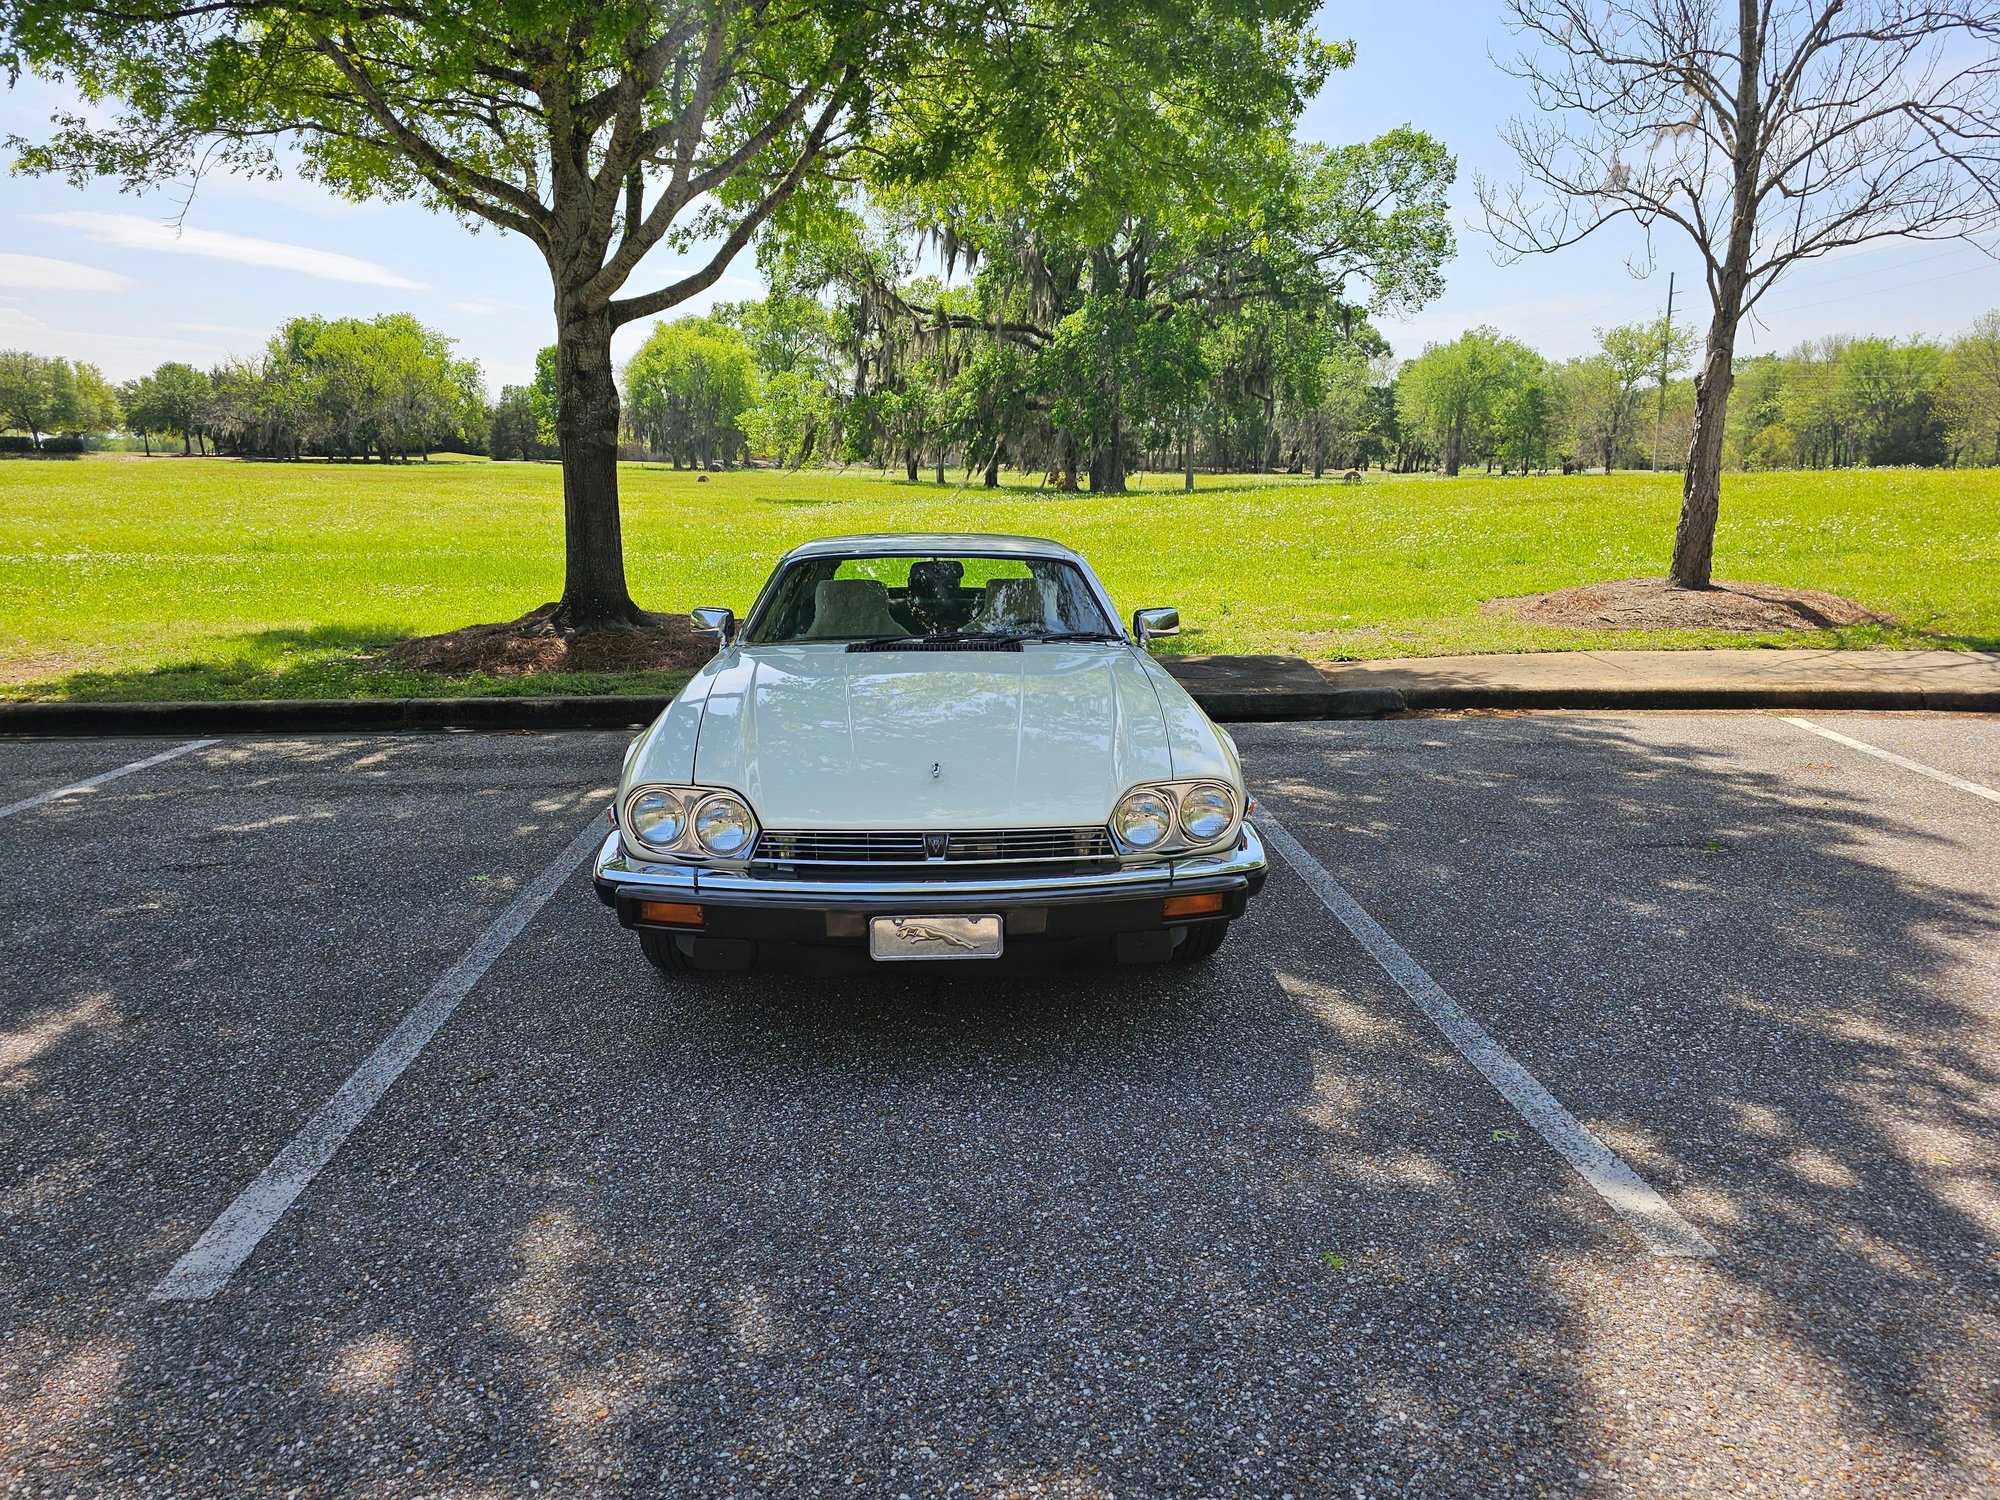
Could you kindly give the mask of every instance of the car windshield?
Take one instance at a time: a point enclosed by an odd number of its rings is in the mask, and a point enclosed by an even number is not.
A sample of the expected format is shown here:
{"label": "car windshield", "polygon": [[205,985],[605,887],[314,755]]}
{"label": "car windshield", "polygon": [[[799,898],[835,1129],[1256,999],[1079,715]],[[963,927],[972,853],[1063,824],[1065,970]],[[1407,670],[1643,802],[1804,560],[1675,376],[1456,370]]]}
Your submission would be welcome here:
{"label": "car windshield", "polygon": [[893,649],[898,646],[1121,639],[1076,564],[1057,558],[962,555],[912,556],[845,555],[803,558],[786,567],[748,622],[744,637],[746,644],[844,643],[851,649]]}

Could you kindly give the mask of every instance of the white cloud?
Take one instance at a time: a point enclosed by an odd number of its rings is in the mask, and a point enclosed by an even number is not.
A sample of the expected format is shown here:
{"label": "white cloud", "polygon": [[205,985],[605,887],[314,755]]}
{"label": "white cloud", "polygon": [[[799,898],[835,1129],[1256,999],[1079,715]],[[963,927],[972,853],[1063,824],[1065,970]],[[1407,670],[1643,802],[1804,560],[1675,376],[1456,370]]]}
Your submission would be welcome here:
{"label": "white cloud", "polygon": [[200,180],[199,194],[251,199],[275,205],[291,211],[331,218],[377,212],[387,206],[378,200],[356,202],[298,174],[296,158],[289,158],[290,169],[277,178],[224,172],[209,173]]}
{"label": "white cloud", "polygon": [[214,230],[171,226],[137,215],[83,210],[33,215],[38,221],[77,230],[94,241],[119,248],[189,255],[312,276],[331,281],[413,290],[423,290],[423,286],[379,264],[330,251]]}
{"label": "white cloud", "polygon": [[179,332],[221,334],[248,337],[259,337],[259,330],[241,325],[195,322],[168,322],[159,325],[166,329]]}
{"label": "white cloud", "polygon": [[56,328],[17,308],[0,307],[0,347],[22,348],[32,352],[82,360],[99,365],[107,377],[114,381],[142,376],[164,360],[176,359],[198,364],[209,363],[224,357],[228,351],[219,344],[194,340]]}
{"label": "white cloud", "polygon": [[0,286],[20,289],[95,292],[114,292],[129,289],[136,284],[131,278],[99,268],[53,258],[0,252]]}
{"label": "white cloud", "polygon": [[490,317],[505,313],[512,314],[530,311],[523,303],[484,297],[474,297],[445,303],[447,309],[471,316]]}

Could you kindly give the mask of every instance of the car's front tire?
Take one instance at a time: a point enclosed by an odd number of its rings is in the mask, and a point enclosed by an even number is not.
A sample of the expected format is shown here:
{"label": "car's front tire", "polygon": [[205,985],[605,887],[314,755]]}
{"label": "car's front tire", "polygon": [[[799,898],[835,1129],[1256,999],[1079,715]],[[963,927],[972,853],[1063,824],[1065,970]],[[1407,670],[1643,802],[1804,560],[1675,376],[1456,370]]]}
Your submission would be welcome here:
{"label": "car's front tire", "polygon": [[682,974],[694,972],[694,965],[688,954],[683,951],[672,934],[660,931],[640,930],[637,935],[644,955],[653,966],[665,973]]}
{"label": "car's front tire", "polygon": [[1218,951],[1226,939],[1229,923],[1220,920],[1187,927],[1183,939],[1172,950],[1172,960],[1176,962],[1196,962],[1206,959]]}

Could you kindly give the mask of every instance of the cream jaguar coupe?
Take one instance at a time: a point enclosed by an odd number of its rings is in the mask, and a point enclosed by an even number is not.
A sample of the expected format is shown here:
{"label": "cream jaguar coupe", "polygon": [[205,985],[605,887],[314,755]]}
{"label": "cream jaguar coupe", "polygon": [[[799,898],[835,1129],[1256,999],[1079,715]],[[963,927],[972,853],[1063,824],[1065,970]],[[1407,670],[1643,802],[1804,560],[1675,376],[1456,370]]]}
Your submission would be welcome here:
{"label": "cream jaguar coupe", "polygon": [[767,961],[819,970],[906,961],[1070,960],[1091,951],[1123,961],[1198,960],[1214,953],[1267,874],[1233,742],[1146,652],[1146,641],[1179,630],[1176,609],[1140,609],[1125,633],[1103,587],[1079,554],[1049,541],[1000,535],[858,535],[814,541],[783,556],[741,627],[729,609],[695,610],[695,626],[720,637],[720,649],[627,752],[609,834],[594,865],[597,891],[662,970],[743,968]]}

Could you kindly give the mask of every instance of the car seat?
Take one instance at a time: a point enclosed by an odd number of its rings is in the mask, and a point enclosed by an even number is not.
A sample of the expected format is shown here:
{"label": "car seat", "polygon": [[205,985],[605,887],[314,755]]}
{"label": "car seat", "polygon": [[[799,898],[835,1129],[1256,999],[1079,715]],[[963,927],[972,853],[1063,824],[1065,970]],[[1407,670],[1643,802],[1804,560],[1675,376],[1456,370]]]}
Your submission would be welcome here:
{"label": "car seat", "polygon": [[1035,577],[995,579],[987,583],[967,628],[988,631],[1044,631],[1059,632],[1064,630],[1051,582]]}
{"label": "car seat", "polygon": [[887,588],[880,581],[871,579],[835,579],[818,582],[815,592],[815,612],[810,627],[803,633],[806,639],[863,639],[900,636],[908,633],[890,611]]}

